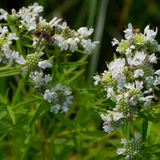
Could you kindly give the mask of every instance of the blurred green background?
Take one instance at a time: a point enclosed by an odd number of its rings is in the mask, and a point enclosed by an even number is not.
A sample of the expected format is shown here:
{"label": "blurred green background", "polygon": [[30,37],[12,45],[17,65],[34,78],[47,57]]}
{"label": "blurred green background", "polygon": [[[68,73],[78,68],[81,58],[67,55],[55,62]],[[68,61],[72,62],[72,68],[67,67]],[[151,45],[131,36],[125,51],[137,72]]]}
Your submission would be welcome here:
{"label": "blurred green background", "polygon": [[[70,28],[76,30],[81,27],[94,27],[94,32],[91,38],[94,41],[101,41],[97,49],[94,54],[89,57],[89,61],[85,75],[90,78],[97,72],[103,72],[106,67],[105,62],[110,62],[113,58],[113,53],[115,53],[115,47],[111,46],[111,42],[114,37],[120,40],[123,38],[123,30],[127,27],[128,23],[132,23],[134,29],[139,28],[142,32],[147,25],[150,24],[152,28],[159,27],[160,17],[160,1],[152,0],[39,0],[35,1],[31,0],[0,0],[0,7],[10,12],[13,7],[18,11],[22,6],[26,7],[32,3],[37,2],[44,7],[44,11],[40,14],[49,21],[56,16],[66,21]],[[116,155],[115,151],[116,151],[118,145],[120,146],[120,140],[123,136],[121,129],[116,135],[117,131],[110,135],[109,135],[102,131],[102,121],[99,114],[96,112],[98,109],[94,111],[79,105],[75,99],[75,106],[77,106],[78,114],[75,108],[71,108],[70,113],[66,115],[66,119],[74,120],[76,124],[74,130],[72,130],[72,134],[70,134],[70,127],[66,126],[68,122],[63,124],[58,121],[60,114],[55,118],[49,113],[47,113],[41,117],[41,124],[43,129],[46,129],[46,136],[48,140],[49,146],[51,149],[51,157],[56,157],[56,159],[74,160],[78,159],[93,160],[108,160]],[[22,146],[22,138],[24,141],[27,135],[21,135],[19,130],[15,130],[13,133],[8,131],[6,133],[1,131],[0,142],[5,136],[5,139],[0,147],[0,158],[4,158],[4,160],[18,160],[16,155],[19,155],[27,150],[30,152],[21,159],[32,160],[42,159],[42,155],[41,151],[43,148],[39,149],[41,143],[36,140],[40,137],[33,136],[29,146],[25,142]],[[148,137],[147,145],[154,141],[154,145],[160,141],[160,135],[158,135],[159,130],[156,124],[149,123],[149,131],[153,131]],[[7,80],[0,78],[0,83],[5,85],[1,85],[0,93],[4,92],[5,94],[10,78],[9,76]],[[139,131],[141,130],[141,126],[139,126],[139,121],[135,123],[135,128]],[[160,34],[159,32],[156,38],[159,43],[160,41]],[[78,145],[74,144],[77,138],[78,140]],[[77,56],[73,54],[73,61]],[[85,103],[86,96],[81,103]],[[58,130],[52,130],[56,126]],[[77,133],[76,138],[73,132]],[[23,128],[24,132],[28,128]],[[13,144],[16,142],[15,149]],[[53,133],[52,137],[48,136]],[[12,78],[12,82],[14,85],[14,81]],[[16,137],[17,133],[20,137]],[[36,128],[33,134],[36,133]],[[49,122],[50,125],[46,127]],[[53,140],[53,143],[49,143]]]}

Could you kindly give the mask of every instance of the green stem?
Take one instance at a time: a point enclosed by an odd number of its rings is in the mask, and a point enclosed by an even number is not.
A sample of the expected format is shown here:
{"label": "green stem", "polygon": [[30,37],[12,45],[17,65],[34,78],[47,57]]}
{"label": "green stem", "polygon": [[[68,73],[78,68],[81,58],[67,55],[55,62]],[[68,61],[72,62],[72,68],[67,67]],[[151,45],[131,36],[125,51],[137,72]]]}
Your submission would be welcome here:
{"label": "green stem", "polygon": [[124,125],[122,129],[123,129],[123,133],[125,138],[128,140],[130,139],[131,123],[132,122],[127,120],[127,118],[124,122]]}
{"label": "green stem", "polygon": [[148,121],[146,119],[142,119],[142,142],[145,142],[146,141],[147,133],[148,125]]}

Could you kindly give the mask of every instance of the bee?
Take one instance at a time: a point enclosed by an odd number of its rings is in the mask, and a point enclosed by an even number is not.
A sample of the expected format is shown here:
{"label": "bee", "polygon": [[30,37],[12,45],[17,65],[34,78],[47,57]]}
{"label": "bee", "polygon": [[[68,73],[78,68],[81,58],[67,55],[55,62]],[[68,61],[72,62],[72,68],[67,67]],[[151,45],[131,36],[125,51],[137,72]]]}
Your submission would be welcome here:
{"label": "bee", "polygon": [[63,29],[65,30],[60,34],[63,35],[67,35],[68,34],[68,30],[67,29]]}
{"label": "bee", "polygon": [[35,17],[35,21],[37,25],[39,22],[39,18],[37,17]]}
{"label": "bee", "polygon": [[133,28],[132,31],[134,33],[138,33],[139,34],[140,33],[140,29],[139,28],[135,30]]}
{"label": "bee", "polygon": [[[150,56],[148,54],[145,59],[146,63],[148,61]],[[151,63],[147,65],[150,67],[153,68],[153,63]]]}
{"label": "bee", "polygon": [[131,117],[130,113],[128,112],[127,116],[126,117],[128,121]]}
{"label": "bee", "polygon": [[54,36],[52,36],[50,35],[52,34],[44,29],[40,28],[35,30],[32,32],[32,35],[37,38],[42,39],[42,38],[46,39],[46,41],[50,44],[52,44],[54,41]]}
{"label": "bee", "polygon": [[42,84],[40,87],[40,91],[43,95],[45,92],[45,88]]}

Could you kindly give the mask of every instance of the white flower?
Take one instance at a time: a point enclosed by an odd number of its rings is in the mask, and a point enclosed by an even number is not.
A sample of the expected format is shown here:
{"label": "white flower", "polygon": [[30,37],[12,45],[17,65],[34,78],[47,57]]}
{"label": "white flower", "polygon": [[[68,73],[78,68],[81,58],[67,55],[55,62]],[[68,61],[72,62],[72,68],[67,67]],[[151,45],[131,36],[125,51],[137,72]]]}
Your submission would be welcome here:
{"label": "white flower", "polygon": [[61,30],[65,30],[67,27],[67,22],[63,22],[61,26],[59,26],[63,29]]}
{"label": "white flower", "polygon": [[2,28],[0,24],[0,32],[3,36],[4,35],[8,32],[7,26],[5,26]]}
{"label": "white flower", "polygon": [[35,75],[30,78],[32,78],[34,82],[43,82],[44,78],[43,80],[43,72],[35,72]]}
{"label": "white flower", "polygon": [[15,40],[19,39],[16,35],[16,33],[10,33],[8,39],[11,40]]}
{"label": "white flower", "polygon": [[135,46],[133,45],[130,46],[131,49],[135,49]]}
{"label": "white flower", "polygon": [[9,60],[9,62],[12,66],[13,64],[13,60],[15,59],[19,59],[19,52],[17,52],[13,51]]}
{"label": "white flower", "polygon": [[36,25],[35,18],[33,18],[28,21],[26,26],[27,26],[29,31],[34,30],[36,29]]}
{"label": "white flower", "polygon": [[125,59],[124,58],[120,59],[121,58],[117,59],[114,61],[113,61],[108,65],[107,66],[110,71],[112,71],[112,78],[114,79],[115,78],[120,74],[121,75],[122,74],[125,63]]}
{"label": "white flower", "polygon": [[105,120],[105,123],[109,124],[112,120],[108,115],[104,116],[105,115],[101,114],[101,117],[104,122]]}
{"label": "white flower", "polygon": [[89,29],[89,31],[87,27],[82,27],[78,29],[78,33],[84,35],[82,36],[87,37],[93,33],[94,29],[92,28]]}
{"label": "white flower", "polygon": [[160,84],[160,77],[155,76],[154,86],[155,85],[156,86]]}
{"label": "white flower", "polygon": [[109,125],[104,125],[102,128],[105,130],[103,131],[110,133],[108,134],[112,133],[112,127]]}
{"label": "white flower", "polygon": [[132,49],[128,48],[127,47],[126,51],[125,55],[126,53],[126,57],[131,57],[131,50]]}
{"label": "white flower", "polygon": [[6,57],[6,58],[10,58],[12,51],[11,49],[10,51],[9,44],[8,43],[4,43],[2,47],[2,49]]}
{"label": "white flower", "polygon": [[58,90],[63,90],[64,87],[59,84],[61,83],[58,83],[55,87],[55,91]]}
{"label": "white flower", "polygon": [[153,92],[153,89],[151,88],[148,90],[144,91],[144,94],[148,94]]}
{"label": "white flower", "polygon": [[39,52],[36,52],[39,57],[40,57],[45,54],[43,53],[45,52],[43,52],[39,50]]}
{"label": "white flower", "polygon": [[70,48],[71,52],[73,52],[78,49],[78,47],[75,41],[76,40],[74,40],[71,38],[70,37],[67,41],[68,44],[70,44]]}
{"label": "white flower", "polygon": [[109,98],[113,99],[115,96],[113,89],[113,88],[108,87],[107,92],[107,98]]}
{"label": "white flower", "polygon": [[26,62],[22,55],[19,55],[21,56],[17,59],[16,60],[17,63],[24,65]]}
{"label": "white flower", "polygon": [[138,133],[134,132],[134,136],[136,140],[138,139],[143,135],[139,135],[141,134],[138,132],[136,132]]}
{"label": "white flower", "polygon": [[51,99],[53,99],[53,95],[56,94],[54,92],[50,92],[50,90],[46,90],[44,94],[44,99],[48,101],[49,102],[51,102]]}
{"label": "white flower", "polygon": [[146,106],[150,106],[151,102],[151,99],[155,97],[153,96],[149,96],[145,97],[144,109],[145,108],[146,110]]}
{"label": "white flower", "polygon": [[77,44],[78,43],[80,42],[80,39],[76,37],[74,40]]}
{"label": "white flower", "polygon": [[153,74],[158,74],[156,75],[160,76],[160,69],[158,70]]}
{"label": "white flower", "polygon": [[93,76],[94,81],[95,80],[94,84],[97,85],[99,81],[102,81],[102,79],[97,76]]}
{"label": "white flower", "polygon": [[145,82],[149,83],[152,79],[153,81],[153,77],[151,76],[149,76],[145,78],[144,82]]}
{"label": "white flower", "polygon": [[112,46],[116,46],[114,45],[119,44],[119,42],[116,38],[113,38],[113,41],[111,42]]}
{"label": "white flower", "polygon": [[116,95],[116,100],[119,101],[122,97],[122,95]]}
{"label": "white flower", "polygon": [[73,99],[73,96],[68,96],[66,99],[66,101],[67,103],[72,105],[73,103],[73,102],[69,100]]}
{"label": "white flower", "polygon": [[149,25],[145,27],[147,28],[144,29],[144,35],[146,35],[147,40],[148,40],[152,43],[157,34],[158,30],[157,26],[156,29],[155,33],[154,31],[149,29]]}
{"label": "white flower", "polygon": [[40,61],[38,64],[39,67],[44,69],[48,67],[48,68],[52,67],[52,64],[48,62],[46,61],[48,60],[43,60],[45,61]]}
{"label": "white flower", "polygon": [[54,110],[55,114],[57,114],[61,107],[61,105],[60,104],[56,104],[55,106],[50,107],[50,112],[53,112]]}
{"label": "white flower", "polygon": [[141,90],[143,87],[143,81],[139,82],[140,81],[135,81],[136,86],[136,90],[137,89]]}
{"label": "white flower", "polygon": [[131,90],[133,90],[135,88],[135,84],[133,82],[132,84],[130,83],[126,84],[124,84],[125,87]]}
{"label": "white flower", "polygon": [[[56,27],[60,26],[58,24],[59,21],[61,21],[62,19],[58,19],[57,17],[54,17],[49,23],[51,25],[51,27],[55,26]],[[65,26],[65,23],[63,24],[63,27]],[[57,19],[58,19],[58,20]]]}
{"label": "white flower", "polygon": [[90,39],[86,40],[87,39],[82,39],[81,41],[81,45],[85,48],[84,53],[86,53],[91,54],[92,52],[92,50],[93,52],[95,48],[99,42],[97,41],[93,42],[92,43]]}
{"label": "white flower", "polygon": [[42,7],[44,6],[39,6],[38,3],[35,2],[32,6],[29,6],[29,10],[33,11],[31,12],[33,17],[40,15],[38,13],[38,12],[42,12],[44,8]]}
{"label": "white flower", "polygon": [[154,53],[150,55],[148,61],[151,63],[157,63],[157,59],[156,58],[155,53]]}
{"label": "white flower", "polygon": [[141,69],[137,69],[134,74],[134,77],[137,78],[140,76],[143,76],[144,75],[144,71]]}
{"label": "white flower", "polygon": [[123,148],[118,148],[116,152],[118,154],[123,154],[125,151],[125,149]]}
{"label": "white flower", "polygon": [[50,75],[50,74],[46,75],[45,74],[44,80],[47,84],[52,78]]}
{"label": "white flower", "polygon": [[127,58],[127,60],[129,64],[129,65],[133,66],[131,65],[138,66],[136,65],[141,65],[144,60],[145,60],[146,54],[143,53],[145,52],[140,52],[136,51],[135,54],[136,55],[132,58]]}
{"label": "white flower", "polygon": [[55,37],[55,42],[54,43],[58,45],[61,49],[61,51],[69,49],[68,48],[68,44],[66,40],[63,39],[65,38],[58,36]]}
{"label": "white flower", "polygon": [[115,112],[113,115],[113,119],[114,121],[118,121],[120,119],[124,117],[122,113]]}
{"label": "white flower", "polygon": [[53,93],[57,93],[55,94],[54,95],[53,100],[54,106],[51,107],[51,112],[55,111],[56,114],[61,108],[61,113],[65,112],[66,113],[67,113],[69,109],[68,106],[67,108],[68,104],[73,104],[70,100],[74,97],[72,96],[68,96],[73,92],[71,92],[69,87],[63,86],[62,87],[59,83],[54,87],[56,88],[52,88],[51,91]]}
{"label": "white flower", "polygon": [[133,28],[130,22],[128,25],[128,27],[125,31],[124,29],[125,37],[127,40],[131,38],[132,36],[132,30]]}
{"label": "white flower", "polygon": [[5,10],[1,8],[0,11],[1,15],[0,16],[0,20],[5,19],[3,20],[7,20],[8,16],[8,14]]}
{"label": "white flower", "polygon": [[127,143],[127,139],[125,138],[123,139],[121,139],[121,143],[127,144],[125,143]]}
{"label": "white flower", "polygon": [[67,106],[63,105],[62,108],[61,114],[62,113],[64,112],[67,113],[69,109]]}

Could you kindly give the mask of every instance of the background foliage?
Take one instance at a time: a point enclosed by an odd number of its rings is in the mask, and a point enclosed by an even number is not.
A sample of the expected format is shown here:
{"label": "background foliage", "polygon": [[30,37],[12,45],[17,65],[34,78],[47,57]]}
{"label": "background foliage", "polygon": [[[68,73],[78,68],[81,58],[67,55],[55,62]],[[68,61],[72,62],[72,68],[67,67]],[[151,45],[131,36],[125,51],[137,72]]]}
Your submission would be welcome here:
{"label": "background foliage", "polygon": [[[68,84],[74,88],[80,88],[74,90],[75,96],[73,101],[74,105],[70,107],[68,114],[64,115],[50,113],[47,106],[49,106],[46,101],[44,104],[39,103],[39,111],[38,118],[33,116],[37,109],[37,105],[36,104],[37,98],[32,96],[33,89],[28,86],[22,87],[22,82],[19,76],[9,76],[5,78],[0,78],[1,87],[0,92],[3,96],[0,96],[0,103],[2,111],[0,111],[0,160],[18,160],[22,159],[26,160],[30,159],[35,160],[50,160],[54,159],[59,160],[70,160],[81,159],[86,160],[93,159],[108,160],[116,156],[116,152],[117,146],[121,146],[120,140],[123,136],[121,129],[116,131],[109,135],[102,131],[102,121],[100,117],[101,113],[106,113],[106,108],[113,104],[107,103],[108,106],[95,103],[94,93],[96,92],[96,88],[92,88],[92,84],[93,84],[91,76],[93,76],[96,71],[101,72],[106,68],[105,61],[110,62],[113,58],[113,53],[115,48],[111,46],[111,41],[115,36],[119,41],[123,36],[122,30],[130,23],[132,23],[134,28],[138,28],[143,29],[146,25],[150,24],[159,28],[160,14],[159,5],[160,7],[160,1],[152,0],[81,0],[36,0],[40,5],[44,6],[44,10],[41,15],[49,21],[55,16],[63,18],[68,24],[72,28],[76,30],[80,27],[83,26],[93,27],[95,29],[92,39],[100,41],[97,51],[91,56],[84,56],[84,61],[88,61],[88,63],[78,68],[80,72],[76,77],[70,77]],[[149,122],[146,145],[152,145],[160,143],[159,122]],[[35,1],[31,0],[25,0],[17,1],[7,0],[0,2],[0,8],[3,8],[9,11],[13,8],[17,10],[23,6],[27,6]],[[132,124],[132,129],[136,128],[137,131],[141,132],[141,121],[136,119],[135,120],[134,127]],[[76,61],[83,55],[75,53],[69,61]],[[160,35],[158,32],[157,41],[160,42]],[[29,106],[31,110],[28,114],[26,111]],[[142,159],[155,159],[146,156]],[[76,96],[76,92],[80,91],[81,94]],[[90,91],[83,89],[91,87]],[[3,102],[10,106],[3,105]],[[6,106],[6,111],[2,110]],[[159,106],[158,103],[153,104]],[[30,117],[26,117],[29,113]],[[156,148],[152,147],[153,151]],[[22,103],[21,101],[25,99]]]}

